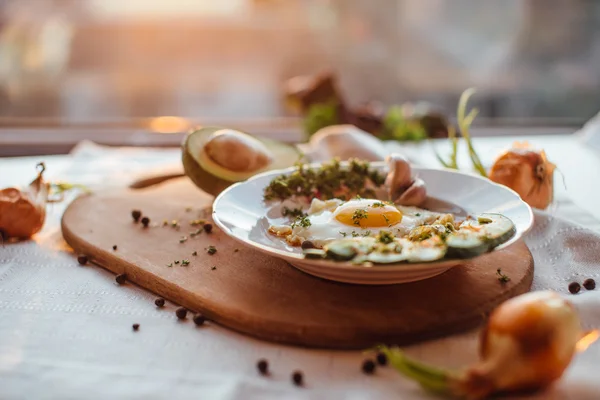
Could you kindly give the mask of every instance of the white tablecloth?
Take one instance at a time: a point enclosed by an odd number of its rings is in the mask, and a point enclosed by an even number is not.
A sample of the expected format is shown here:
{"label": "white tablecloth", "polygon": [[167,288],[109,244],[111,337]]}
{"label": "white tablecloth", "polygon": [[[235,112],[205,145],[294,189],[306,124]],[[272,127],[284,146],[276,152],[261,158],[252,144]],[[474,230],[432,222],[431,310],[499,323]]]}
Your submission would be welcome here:
{"label": "white tablecloth", "polygon": [[[362,353],[304,349],[262,342],[211,324],[197,329],[190,320],[182,323],[175,318],[173,303],[158,311],[153,302],[155,296],[130,284],[116,286],[112,274],[98,267],[80,267],[62,240],[58,222],[65,205],[53,205],[50,209],[47,225],[34,241],[0,246],[0,399],[282,399],[423,399],[434,398],[390,369],[379,369],[374,376],[364,376],[360,370]],[[575,302],[587,327],[600,327],[600,289],[573,296],[567,293],[568,282],[593,277],[600,285],[600,238],[593,232],[545,214],[538,214],[536,227],[527,240],[537,262],[534,289],[554,288]],[[177,166],[179,150],[110,150],[89,145],[80,146],[73,156],[46,157],[49,178],[84,183],[96,189],[127,184],[136,173],[145,172],[150,168]],[[558,202],[551,212],[599,232],[597,200],[600,196],[596,175],[600,172],[600,157],[568,137],[539,137],[530,140],[544,148],[565,174],[568,191],[558,185]],[[550,390],[532,397],[538,399],[600,399],[600,346],[597,342],[586,352],[577,356],[564,378]],[[406,348],[410,355],[441,366],[460,367],[476,360],[477,332],[471,332]],[[34,172],[35,159],[0,159],[0,187],[27,182]],[[428,144],[403,148],[415,162],[426,165],[437,165]],[[499,148],[511,142],[506,139],[482,139],[477,143],[482,156],[488,164]],[[259,377],[255,368],[256,359],[268,358],[273,374],[268,378]],[[295,388],[290,381],[290,373],[298,368],[305,373],[305,388]],[[132,323],[141,324],[139,332],[132,332]]]}

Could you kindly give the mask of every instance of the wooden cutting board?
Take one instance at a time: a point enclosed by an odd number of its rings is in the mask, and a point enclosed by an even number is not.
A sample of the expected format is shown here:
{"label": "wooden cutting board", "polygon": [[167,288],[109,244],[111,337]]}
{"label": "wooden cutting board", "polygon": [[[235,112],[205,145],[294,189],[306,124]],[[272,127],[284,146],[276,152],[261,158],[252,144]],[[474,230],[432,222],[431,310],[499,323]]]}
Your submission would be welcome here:
{"label": "wooden cutting board", "polygon": [[[80,197],[70,205],[63,216],[62,227],[64,237],[77,253],[85,254],[95,263],[117,274],[125,273],[130,281],[191,310],[204,313],[210,320],[230,328],[266,340],[312,347],[337,348],[364,348],[379,343],[405,345],[470,329],[482,323],[489,312],[502,301],[529,290],[533,276],[533,258],[525,244],[519,242],[507,249],[475,259],[431,279],[407,284],[380,286],[366,286],[346,284],[319,279],[295,269],[287,263],[246,248],[230,239],[215,227],[211,234],[203,233],[193,238],[188,234],[196,229],[188,224],[192,219],[210,217],[211,197],[197,189],[187,179],[178,179],[147,189],[94,194]],[[131,209],[139,209],[152,220],[148,229],[132,222]],[[500,283],[495,272],[499,267],[512,279],[507,283]],[[180,229],[162,225],[163,221],[179,220]],[[210,256],[205,249],[212,244],[218,251]],[[183,259],[191,261],[187,267],[173,262]]]}

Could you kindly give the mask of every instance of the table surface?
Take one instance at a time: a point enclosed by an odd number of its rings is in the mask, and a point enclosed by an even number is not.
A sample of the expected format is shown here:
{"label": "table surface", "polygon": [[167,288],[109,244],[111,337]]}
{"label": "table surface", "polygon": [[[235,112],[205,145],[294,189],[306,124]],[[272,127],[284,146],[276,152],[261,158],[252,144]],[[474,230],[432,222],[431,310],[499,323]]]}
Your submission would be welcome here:
{"label": "table surface", "polygon": [[[191,398],[246,399],[251,398],[348,399],[433,398],[389,369],[382,369],[373,377],[362,375],[359,366],[364,357],[363,353],[305,349],[262,342],[211,324],[197,329],[191,321],[178,322],[174,314],[175,304],[168,304],[162,311],[155,308],[152,294],[130,284],[116,285],[112,274],[98,267],[79,267],[60,235],[59,220],[65,204],[50,206],[46,227],[33,241],[0,247],[0,391],[1,399],[56,398],[66,399],[91,398]],[[179,149],[106,149],[89,143],[76,148],[73,155],[44,157],[49,178],[87,184],[95,190],[122,187],[150,168],[166,169],[179,165]],[[600,151],[583,144],[577,135],[518,137],[546,150],[549,158],[558,165],[565,179],[566,187],[557,179],[557,201],[551,212],[600,232],[600,210],[597,206],[600,188],[596,183],[600,167]],[[600,346],[596,344],[577,357],[564,378],[548,392],[532,397],[542,399],[597,399],[600,395],[600,384],[592,367],[600,361]],[[409,347],[407,353],[426,361],[434,361],[448,367],[464,366],[476,360],[477,331]],[[0,159],[0,187],[23,184],[30,180],[39,157]],[[499,150],[509,145],[515,138],[478,138],[476,144],[484,163],[489,165]],[[438,166],[429,144],[410,144],[400,148],[413,162],[427,166]],[[584,308],[595,319],[599,319],[600,292],[575,297],[576,303],[591,298],[596,306]],[[255,362],[261,357],[269,358],[273,374],[268,378],[257,377]],[[299,390],[290,383],[290,373],[296,369],[303,370],[307,386]],[[133,333],[131,323],[141,323],[140,331]],[[468,167],[468,160],[463,153],[463,166]],[[445,143],[438,143],[439,150],[444,151]]]}

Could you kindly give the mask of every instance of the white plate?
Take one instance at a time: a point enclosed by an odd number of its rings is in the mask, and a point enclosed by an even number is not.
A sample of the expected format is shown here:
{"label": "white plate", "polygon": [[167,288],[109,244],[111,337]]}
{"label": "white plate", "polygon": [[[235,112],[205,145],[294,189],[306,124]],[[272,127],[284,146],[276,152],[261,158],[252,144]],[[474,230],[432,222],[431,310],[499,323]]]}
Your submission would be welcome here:
{"label": "white plate", "polygon": [[[372,267],[359,266],[346,262],[337,262],[326,260],[305,259],[300,248],[289,246],[284,239],[273,236],[267,232],[268,226],[282,223],[280,203],[268,204],[263,201],[263,190],[274,177],[294,171],[295,167],[283,170],[271,171],[255,176],[246,181],[232,185],[220,194],[213,203],[213,220],[223,231],[234,239],[267,254],[283,259],[304,272],[323,278],[342,282],[360,284],[391,284],[415,281],[429,278],[442,273],[452,267],[460,264],[462,260],[448,259],[427,263],[402,263],[370,266]],[[457,206],[466,213],[475,214],[486,212],[500,213],[511,219],[516,227],[516,233],[513,238],[492,250],[497,251],[510,245],[519,240],[533,225],[533,214],[531,208],[513,191],[484,178],[451,170],[413,167],[413,172],[426,182],[428,196]],[[383,162],[371,163],[371,167],[386,172],[387,166]]]}

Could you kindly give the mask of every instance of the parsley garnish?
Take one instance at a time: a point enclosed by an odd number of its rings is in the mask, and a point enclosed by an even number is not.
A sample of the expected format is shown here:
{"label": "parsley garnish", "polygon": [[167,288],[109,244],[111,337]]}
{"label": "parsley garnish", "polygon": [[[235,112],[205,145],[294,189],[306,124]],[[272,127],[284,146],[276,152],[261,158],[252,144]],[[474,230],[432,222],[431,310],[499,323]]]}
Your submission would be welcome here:
{"label": "parsley garnish", "polygon": [[391,232],[385,231],[380,231],[380,232],[377,236],[377,241],[384,244],[388,244],[393,242],[394,240],[394,236]]}
{"label": "parsley garnish", "polygon": [[357,232],[353,230],[351,233],[352,237],[356,237],[360,236]]}
{"label": "parsley garnish", "polygon": [[352,218],[354,225],[360,225],[360,220],[362,219],[366,219],[368,216],[368,214],[366,210],[364,209],[358,209],[354,211]]}
{"label": "parsley garnish", "polygon": [[385,221],[389,228],[390,225],[390,222],[388,217],[384,214],[382,214],[382,218],[383,217]]}
{"label": "parsley garnish", "polygon": [[502,283],[506,283],[506,282],[510,281],[510,277],[509,277],[505,274],[502,272],[501,268],[498,268],[496,274],[498,276],[498,280]]}
{"label": "parsley garnish", "polygon": [[371,205],[371,207],[378,208],[387,206],[382,202],[376,202]]}
{"label": "parsley garnish", "polygon": [[216,247],[211,245],[212,246],[208,246],[207,251],[208,254],[210,255],[214,255],[217,251]]}
{"label": "parsley garnish", "polygon": [[362,236],[365,237],[367,237],[371,235],[371,231],[370,230],[366,230],[368,231],[363,232]]}
{"label": "parsley garnish", "polygon": [[340,234],[344,237],[348,236],[347,235],[347,233],[345,232],[339,231]]}
{"label": "parsley garnish", "polygon": [[183,260],[181,260],[181,265],[184,266],[188,266],[190,263],[190,261],[185,259]]}
{"label": "parsley garnish", "polygon": [[303,216],[298,216],[294,222],[291,225],[292,228],[299,226],[306,228],[311,226],[311,223],[309,219],[306,215],[301,215]]}

